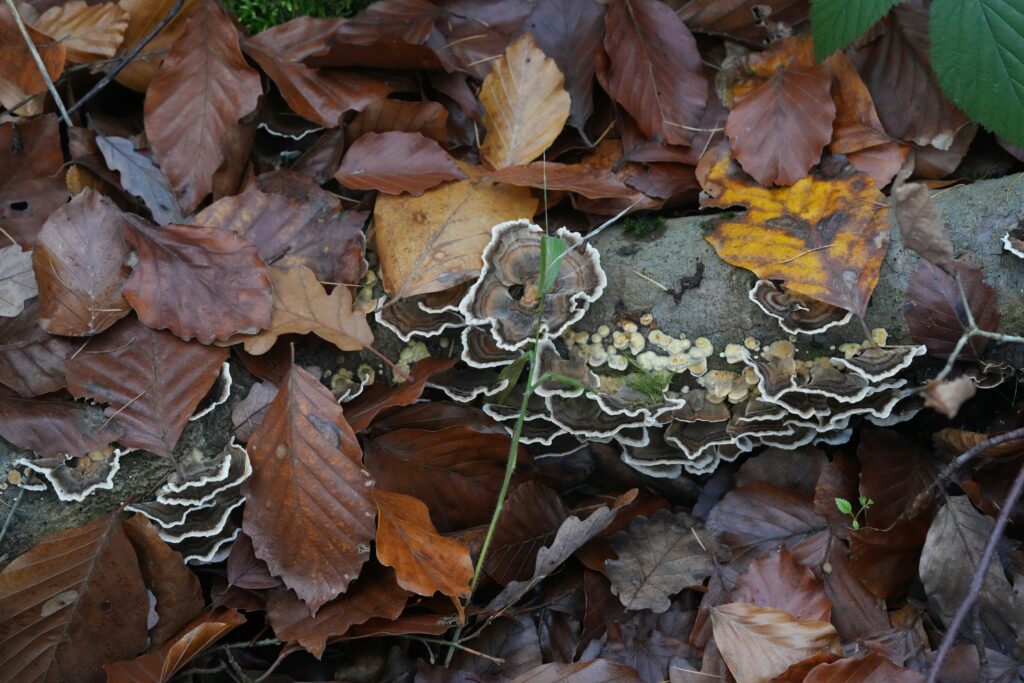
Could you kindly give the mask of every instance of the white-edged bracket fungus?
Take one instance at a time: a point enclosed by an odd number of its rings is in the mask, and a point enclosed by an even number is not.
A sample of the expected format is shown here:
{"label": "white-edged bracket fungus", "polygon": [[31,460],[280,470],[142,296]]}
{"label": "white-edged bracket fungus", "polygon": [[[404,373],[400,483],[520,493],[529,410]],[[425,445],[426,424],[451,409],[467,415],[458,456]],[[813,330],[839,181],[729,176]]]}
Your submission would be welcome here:
{"label": "white-edged bracket fungus", "polygon": [[852,319],[852,313],[823,302],[784,289],[765,279],[761,279],[756,282],[748,294],[749,298],[765,313],[778,321],[783,330],[791,334],[817,334],[835,326],[845,325]]}
{"label": "white-edged bracket fungus", "polygon": [[[121,457],[135,449],[119,449],[109,446],[106,448],[90,452],[82,456],[70,458],[62,455],[44,459],[35,459],[21,458],[15,461],[15,465],[26,467],[44,478],[50,483],[60,500],[66,502],[80,502],[95,491],[112,489],[114,476],[119,472]],[[38,490],[25,483],[21,487]]]}

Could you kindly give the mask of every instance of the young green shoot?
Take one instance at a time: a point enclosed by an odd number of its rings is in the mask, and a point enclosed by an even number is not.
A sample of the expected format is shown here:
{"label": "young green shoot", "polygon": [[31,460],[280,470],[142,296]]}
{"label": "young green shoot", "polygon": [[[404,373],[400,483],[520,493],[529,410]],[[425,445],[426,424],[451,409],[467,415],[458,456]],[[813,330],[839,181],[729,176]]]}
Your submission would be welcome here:
{"label": "young green shoot", "polygon": [[875,504],[873,500],[865,496],[861,496],[857,499],[861,508],[854,513],[852,503],[846,499],[839,497],[834,498],[836,506],[841,513],[851,518],[851,528],[858,531],[861,527],[860,517],[864,516],[866,522],[866,514],[868,509]]}

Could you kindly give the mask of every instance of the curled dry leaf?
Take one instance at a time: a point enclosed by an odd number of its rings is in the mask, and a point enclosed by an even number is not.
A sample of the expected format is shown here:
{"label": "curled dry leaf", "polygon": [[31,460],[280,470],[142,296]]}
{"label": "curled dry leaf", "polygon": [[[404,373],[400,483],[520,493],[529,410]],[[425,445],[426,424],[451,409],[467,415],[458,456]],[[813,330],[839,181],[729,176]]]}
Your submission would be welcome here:
{"label": "curled dry leaf", "polygon": [[78,398],[87,397],[108,405],[105,414],[124,429],[124,435],[119,440],[122,445],[143,449],[164,457],[169,457],[192,413],[217,379],[222,363],[227,359],[227,350],[183,341],[168,332],[152,330],[133,318],[128,318],[109,330],[67,363],[68,390]]}
{"label": "curled dry leaf", "polygon": [[357,351],[373,343],[373,336],[364,314],[353,311],[351,290],[347,287],[339,285],[328,295],[311,270],[302,266],[283,270],[272,267],[269,272],[274,294],[270,321],[264,332],[243,339],[245,350],[254,355],[266,354],[281,335],[313,333],[345,351]]}
{"label": "curled dry leaf", "polygon": [[90,5],[83,0],[72,0],[66,4],[51,7],[41,14],[34,24],[35,29],[64,44],[68,61],[87,63],[114,56],[123,39],[129,23],[129,14],[114,2]]}
{"label": "curled dry leaf", "polygon": [[24,309],[26,301],[38,295],[38,289],[32,266],[33,252],[24,252],[19,245],[13,244],[0,249],[0,317],[14,317],[19,315]]}
{"label": "curled dry leaf", "polygon": [[49,333],[70,336],[84,336],[98,334],[131,312],[122,291],[128,277],[128,249],[122,236],[122,227],[126,224],[115,204],[104,196],[87,188],[49,216],[39,234],[33,257],[34,274],[40,285],[39,323]]}
{"label": "curled dry leaf", "polygon": [[574,663],[566,663],[552,662],[527,671],[512,679],[512,683],[640,683],[641,680],[633,668],[604,659],[593,659]]}
{"label": "curled dry leaf", "polygon": [[262,87],[258,73],[245,62],[239,47],[237,29],[213,0],[198,0],[197,5],[180,39],[173,43],[165,60],[146,93],[144,116],[146,133],[157,161],[177,193],[180,207],[185,212],[192,212],[212,190],[214,174],[224,159],[224,141],[229,129],[241,118],[255,109]]}
{"label": "curled dry leaf", "polygon": [[2,678],[11,681],[103,681],[103,664],[135,656],[146,646],[146,625],[149,603],[135,554],[121,526],[118,513],[51,535],[9,564],[0,575],[0,640],[4,645],[0,659],[3,669]]}
{"label": "curled dry leaf", "polygon": [[[124,86],[141,93],[145,92],[162,62],[163,58],[160,53],[166,51],[179,40],[184,31],[186,24],[200,0],[184,0],[181,9],[146,46],[143,53],[158,53],[140,55],[133,58],[117,76],[116,81]],[[117,53],[122,55],[131,50],[161,22],[175,4],[175,0],[119,0],[118,5],[129,14],[129,23],[122,42]]]}
{"label": "curled dry leaf", "polygon": [[977,387],[974,381],[968,376],[962,376],[952,380],[934,380],[929,382],[923,394],[925,401],[925,406],[933,409],[951,419],[955,417],[962,405],[976,394]]}
{"label": "curled dry leaf", "polygon": [[406,192],[418,197],[426,190],[448,180],[459,180],[467,177],[437,142],[415,132],[392,131],[383,133],[367,133],[354,142],[347,151],[334,178],[345,187],[358,190],[375,190],[394,195]]}
{"label": "curled dry leaf", "polygon": [[709,207],[747,206],[749,210],[738,218],[719,221],[715,231],[706,238],[725,262],[753,271],[761,278],[781,280],[792,290],[826,303],[863,315],[878,279],[889,241],[889,221],[882,195],[868,176],[858,173],[842,179],[829,180],[807,177],[786,188],[769,189],[760,187],[737,176],[727,153],[720,149],[705,156],[697,177],[710,197],[702,206]]}
{"label": "curled dry leaf", "polygon": [[[957,281],[945,270],[922,260],[912,276],[904,304],[903,313],[914,342],[927,345],[929,354],[939,357],[946,357],[953,351],[967,325],[965,311]],[[996,290],[984,281],[984,272],[970,264],[957,259],[946,266],[960,278],[971,311],[978,328],[995,332],[999,326],[1000,315],[996,299]],[[990,341],[982,337],[972,337],[960,352],[960,360],[976,360]]]}
{"label": "curled dry leaf", "polygon": [[16,447],[31,450],[38,456],[45,458],[60,457],[78,457],[103,448],[122,437],[122,431],[118,424],[111,424],[98,406],[64,400],[28,398],[12,395],[0,390],[0,435]]}
{"label": "curled dry leaf", "polygon": [[446,184],[427,191],[420,197],[379,195],[374,208],[377,251],[380,257],[384,286],[395,299],[444,290],[476,277],[482,266],[482,253],[491,238],[491,228],[501,222],[533,215],[538,204],[527,189],[504,186],[484,181],[466,180]]}
{"label": "curled dry leaf", "polygon": [[96,144],[101,153],[108,168],[119,173],[122,186],[126,191],[141,199],[157,224],[180,223],[184,220],[173,191],[166,177],[149,157],[135,150],[131,141],[122,137],[96,135]]}
{"label": "curled dry leaf", "polygon": [[531,162],[548,148],[561,131],[569,115],[570,98],[564,87],[564,78],[554,61],[548,58],[537,48],[531,35],[527,33],[512,42],[484,80],[479,97],[484,110],[483,124],[487,131],[484,141],[480,148],[481,159],[491,167],[496,169]]}
{"label": "curled dry leaf", "polygon": [[374,533],[374,507],[369,474],[362,467],[359,443],[330,392],[305,370],[294,366],[248,445],[254,473],[242,486],[247,499],[242,528],[252,540],[256,555],[305,602],[310,613],[348,588],[369,556]]}

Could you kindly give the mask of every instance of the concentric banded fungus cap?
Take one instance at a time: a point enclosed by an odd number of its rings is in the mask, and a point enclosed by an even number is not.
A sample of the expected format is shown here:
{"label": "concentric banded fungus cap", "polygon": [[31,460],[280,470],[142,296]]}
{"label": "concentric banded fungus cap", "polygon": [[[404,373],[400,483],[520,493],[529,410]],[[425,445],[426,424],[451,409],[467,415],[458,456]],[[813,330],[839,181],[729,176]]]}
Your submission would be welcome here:
{"label": "concentric banded fungus cap", "polygon": [[834,326],[844,325],[853,317],[851,312],[779,287],[769,280],[762,279],[757,281],[748,294],[749,298],[768,315],[778,320],[782,329],[791,334],[814,334],[822,332]]}
{"label": "concentric banded fungus cap", "polygon": [[476,326],[468,326],[463,329],[462,336],[463,349],[461,354],[462,360],[471,367],[478,368],[487,368],[504,366],[512,362],[521,355],[521,351],[510,351],[500,348],[486,329]]}
{"label": "concentric banded fungus cap", "polygon": [[499,393],[508,386],[508,380],[501,377],[498,372],[488,369],[464,368],[441,371],[433,375],[426,383],[427,387],[439,389],[452,399],[461,402],[469,402],[480,396],[492,396]]}
{"label": "concentric banded fungus cap", "polygon": [[386,305],[380,300],[379,307],[375,314],[375,320],[395,333],[402,341],[407,342],[416,337],[432,337],[440,334],[447,328],[460,327],[465,324],[461,315],[455,310],[427,311],[421,305],[432,295],[427,294],[399,300]]}
{"label": "concentric banded fungus cap", "polygon": [[70,458],[64,456],[42,459],[33,459],[21,458],[16,461],[16,465],[27,467],[46,478],[54,489],[60,501],[80,502],[93,492],[104,489],[112,489],[114,476],[119,472],[121,456],[135,449],[124,450],[108,447],[103,449],[90,452],[80,457]]}
{"label": "concentric banded fungus cap", "polygon": [[585,389],[596,389],[599,385],[599,378],[588,368],[587,363],[578,358],[564,359],[558,352],[553,342],[547,339],[542,339],[537,346],[537,355],[538,361],[535,365],[532,382],[547,373],[568,378],[576,382],[577,386],[555,379],[548,379],[538,385],[536,393],[543,397],[555,395],[567,398],[576,397],[583,393]]}
{"label": "concentric banded fungus cap", "polygon": [[550,420],[570,433],[580,438],[595,439],[595,440],[613,436],[624,429],[645,426],[650,419],[649,415],[640,415],[612,414],[586,395],[582,395],[575,398],[567,398],[557,395],[551,395],[545,398]]}
{"label": "concentric banded fungus cap", "polygon": [[851,370],[871,381],[880,381],[893,376],[910,365],[917,356],[924,355],[927,351],[927,347],[923,345],[869,347],[859,352],[850,358],[832,358],[833,362]]}
{"label": "concentric banded fungus cap", "polygon": [[233,381],[229,362],[224,362],[217,380],[197,407],[195,412],[189,417],[189,421],[194,421],[199,419],[210,413],[219,406],[226,402],[230,396]]}
{"label": "concentric banded fungus cap", "polygon": [[542,313],[537,290],[540,268],[540,245],[544,230],[524,219],[496,225],[492,231],[492,239],[484,250],[482,273],[461,302],[460,309],[469,324],[487,326],[499,347],[509,350],[519,349],[531,340],[538,326],[549,335],[556,336],[582,317],[589,303],[600,297],[607,282],[598,253],[591,245],[582,243],[581,236],[562,227],[556,235],[569,243],[551,292],[545,297]]}

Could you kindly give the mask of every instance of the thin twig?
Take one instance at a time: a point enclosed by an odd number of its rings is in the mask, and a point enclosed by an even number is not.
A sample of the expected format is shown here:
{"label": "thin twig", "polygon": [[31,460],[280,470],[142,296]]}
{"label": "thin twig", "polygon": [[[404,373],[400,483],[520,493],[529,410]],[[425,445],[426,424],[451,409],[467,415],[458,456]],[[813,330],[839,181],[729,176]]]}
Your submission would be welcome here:
{"label": "thin twig", "polygon": [[[175,4],[171,7],[167,14],[160,20],[146,36],[129,51],[123,55],[115,66],[71,107],[68,113],[73,113],[90,101],[97,94],[116,78],[119,73],[142,51],[149,42],[169,24],[182,8],[185,0],[176,0]],[[9,4],[14,0],[6,0]]]}
{"label": "thin twig", "polygon": [[22,20],[13,0],[5,0],[8,6],[17,26],[49,91],[54,100],[60,114],[68,128],[73,127],[68,111],[65,107],[63,102],[33,41],[25,25]]}
{"label": "thin twig", "polygon": [[25,491],[25,488],[20,488],[12,506],[9,512],[2,528],[0,528],[0,543],[3,540],[15,515],[18,506]]}
{"label": "thin twig", "polygon": [[953,646],[960,626],[979,596],[989,566],[994,556],[997,545],[1001,539],[1009,520],[1010,513],[1014,508],[1024,488],[1024,467],[1021,467],[1006,498],[975,571],[967,595],[948,626],[928,677],[927,683],[933,683],[937,680],[943,662]]}
{"label": "thin twig", "polygon": [[505,659],[493,656],[468,647],[458,642],[434,638],[414,636],[411,639],[427,643],[437,644],[459,649],[492,662],[500,665],[505,663]]}

